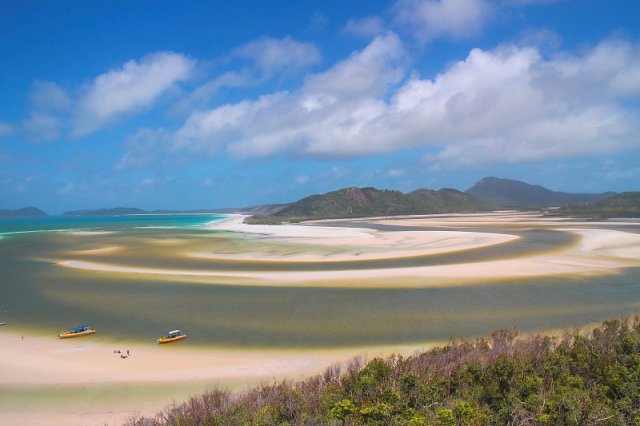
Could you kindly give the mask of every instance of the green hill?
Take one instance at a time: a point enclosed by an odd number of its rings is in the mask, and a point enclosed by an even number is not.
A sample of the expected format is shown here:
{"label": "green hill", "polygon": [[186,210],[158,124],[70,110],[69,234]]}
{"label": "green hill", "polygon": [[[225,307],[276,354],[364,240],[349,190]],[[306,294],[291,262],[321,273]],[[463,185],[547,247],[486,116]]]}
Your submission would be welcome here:
{"label": "green hill", "polygon": [[466,193],[486,202],[505,208],[526,209],[536,209],[554,206],[565,206],[570,204],[585,203],[594,201],[608,197],[615,194],[611,192],[594,194],[586,193],[570,193],[553,191],[539,185],[533,185],[516,180],[492,177],[486,177],[479,181],[471,188],[466,191]]}
{"label": "green hill", "polygon": [[585,204],[579,204],[567,206],[557,210],[558,214],[586,217],[584,216],[605,218],[614,217],[640,217],[640,192],[626,192],[591,203]]}
{"label": "green hill", "polygon": [[352,187],[319,195],[313,195],[302,199],[273,214],[266,216],[254,216],[249,222],[260,223],[290,220],[341,218],[403,215],[485,211],[492,210],[492,206],[469,195],[453,189],[442,189],[437,191],[425,189],[421,189],[405,194],[399,191],[391,190],[379,190],[371,187],[363,188]]}
{"label": "green hill", "polygon": [[18,209],[14,210],[0,209],[0,218],[9,218],[30,217],[44,217],[49,215],[41,210],[37,208],[33,207],[24,207],[26,208]]}

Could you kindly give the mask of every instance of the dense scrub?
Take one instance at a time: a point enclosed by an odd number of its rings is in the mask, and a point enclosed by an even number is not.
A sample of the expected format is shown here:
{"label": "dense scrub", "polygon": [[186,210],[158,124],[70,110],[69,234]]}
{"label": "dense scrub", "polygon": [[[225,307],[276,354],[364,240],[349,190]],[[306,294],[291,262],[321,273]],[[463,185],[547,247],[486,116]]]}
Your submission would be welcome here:
{"label": "dense scrub", "polygon": [[263,384],[236,395],[217,389],[168,408],[153,418],[132,418],[126,425],[361,425],[604,425],[640,425],[640,317],[630,320],[614,320],[605,322],[588,334],[575,332],[559,338],[545,335],[518,337],[514,330],[503,330],[492,333],[491,338],[457,342],[410,357],[392,356],[385,359],[375,358],[366,363],[360,358],[328,368],[323,374],[296,383],[286,380]]}

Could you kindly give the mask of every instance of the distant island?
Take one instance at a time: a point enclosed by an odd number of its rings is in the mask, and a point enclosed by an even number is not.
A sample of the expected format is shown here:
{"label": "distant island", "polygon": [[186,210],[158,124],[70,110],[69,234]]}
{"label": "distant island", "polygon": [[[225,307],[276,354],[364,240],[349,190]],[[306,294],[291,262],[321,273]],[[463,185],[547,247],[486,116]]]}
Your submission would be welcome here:
{"label": "distant island", "polygon": [[477,198],[500,208],[519,209],[538,209],[550,207],[559,207],[574,204],[588,203],[613,196],[616,192],[594,193],[570,193],[553,191],[539,185],[532,185],[521,181],[509,179],[492,177],[486,177],[477,182],[474,186],[465,192]]}
{"label": "distant island", "polygon": [[4,209],[0,209],[0,218],[8,218],[45,217],[49,215],[41,210],[37,208],[33,207],[25,207],[25,208],[13,210]]}

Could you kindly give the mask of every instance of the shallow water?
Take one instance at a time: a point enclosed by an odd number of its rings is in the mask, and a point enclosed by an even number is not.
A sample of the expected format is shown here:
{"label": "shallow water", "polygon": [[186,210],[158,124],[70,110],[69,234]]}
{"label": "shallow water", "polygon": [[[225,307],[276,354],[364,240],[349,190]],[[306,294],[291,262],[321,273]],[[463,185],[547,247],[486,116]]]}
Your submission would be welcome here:
{"label": "shallow water", "polygon": [[[317,270],[445,264],[503,258],[523,254],[548,252],[576,243],[574,235],[549,230],[509,229],[509,233],[517,233],[523,239],[488,248],[436,255],[378,261],[328,262],[324,264],[215,261],[184,257],[185,252],[204,248],[216,252],[269,251],[281,254],[309,250],[292,244],[275,244],[236,234],[195,229],[140,228],[141,222],[134,225],[120,223],[114,227],[91,227],[112,230],[111,234],[79,235],[63,232],[16,233],[0,241],[0,320],[9,322],[12,327],[53,336],[60,330],[79,323],[89,323],[100,331],[90,339],[108,342],[154,342],[159,335],[170,329],[181,328],[190,335],[188,345],[230,347],[305,348],[415,344],[488,334],[495,329],[515,326],[524,331],[574,326],[637,312],[640,307],[640,269],[627,269],[609,275],[571,276],[479,282],[462,286],[458,282],[432,288],[314,288],[312,283],[304,287],[235,286],[231,279],[213,285],[197,278],[158,277],[144,274],[98,272],[63,268],[55,264],[56,260],[72,258],[128,265],[197,268],[211,270]],[[77,254],[80,250],[119,246],[119,251],[99,255]]]}

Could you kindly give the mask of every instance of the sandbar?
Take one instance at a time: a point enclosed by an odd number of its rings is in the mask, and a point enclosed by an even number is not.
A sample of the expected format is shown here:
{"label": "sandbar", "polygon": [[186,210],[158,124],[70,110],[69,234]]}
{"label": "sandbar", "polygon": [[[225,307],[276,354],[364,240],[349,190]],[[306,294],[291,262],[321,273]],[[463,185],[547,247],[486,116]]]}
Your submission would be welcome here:
{"label": "sandbar", "polygon": [[[466,284],[494,279],[550,276],[568,274],[614,273],[616,269],[640,266],[640,234],[616,230],[585,227],[583,222],[569,222],[571,228],[562,221],[553,221],[543,218],[548,229],[579,235],[579,243],[570,247],[538,254],[518,256],[486,261],[423,266],[336,270],[274,271],[217,270],[213,268],[188,269],[128,266],[104,262],[76,260],[62,260],[57,263],[63,267],[104,272],[182,277],[239,278],[235,285],[342,287],[407,287],[444,285],[442,279],[465,280]],[[298,224],[253,226],[241,223],[241,217],[237,217],[217,225],[217,229],[238,232],[256,233],[271,240],[320,246],[327,245],[369,246],[371,252],[341,253],[330,256],[320,256],[316,254],[301,254],[294,260],[305,261],[391,259],[399,257],[447,253],[505,243],[517,239],[514,235],[489,232],[443,231],[375,231],[371,229],[316,226]],[[531,226],[534,215],[517,214],[515,219],[509,213],[459,216],[445,219],[451,223],[476,223],[486,221],[492,224],[496,220],[503,217],[512,222],[525,218],[526,226]],[[401,218],[397,222],[385,218],[368,220],[407,225],[429,227],[431,222],[442,224],[442,217],[428,218]],[[268,260],[267,256],[251,253],[225,257],[237,259]],[[389,285],[379,280],[401,278],[410,280],[389,280]],[[225,258],[224,255],[211,255],[211,258]],[[341,232],[348,237],[340,237]]]}

